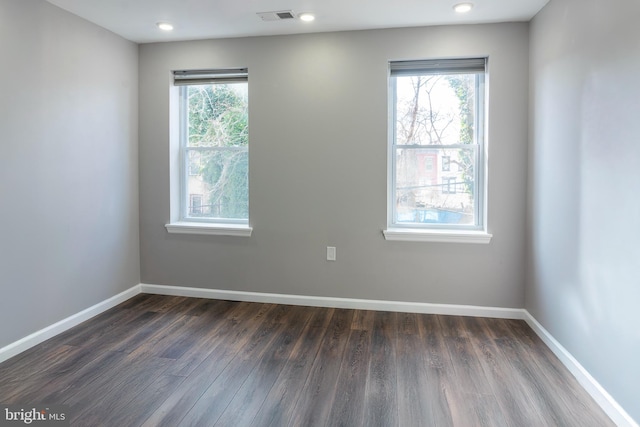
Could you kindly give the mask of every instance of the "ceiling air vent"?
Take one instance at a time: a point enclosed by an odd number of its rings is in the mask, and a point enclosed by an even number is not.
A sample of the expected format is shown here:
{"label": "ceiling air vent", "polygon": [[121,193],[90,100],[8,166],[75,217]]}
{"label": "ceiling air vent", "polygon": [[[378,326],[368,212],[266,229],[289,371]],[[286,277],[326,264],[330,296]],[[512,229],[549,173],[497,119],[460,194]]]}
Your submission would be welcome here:
{"label": "ceiling air vent", "polygon": [[292,11],[289,10],[285,11],[261,12],[256,14],[264,21],[278,21],[283,20],[294,19],[295,17]]}

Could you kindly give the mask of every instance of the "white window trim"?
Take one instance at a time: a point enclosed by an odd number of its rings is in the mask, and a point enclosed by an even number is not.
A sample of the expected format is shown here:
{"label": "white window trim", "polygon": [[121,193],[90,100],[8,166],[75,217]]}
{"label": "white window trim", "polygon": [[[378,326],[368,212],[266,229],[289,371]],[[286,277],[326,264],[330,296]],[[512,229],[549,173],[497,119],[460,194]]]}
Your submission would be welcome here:
{"label": "white window trim", "polygon": [[[180,127],[184,124],[179,122],[186,119],[181,116],[181,110],[180,106],[181,100],[180,86],[172,85],[170,95],[170,222],[165,225],[167,232],[173,234],[204,235],[241,237],[248,237],[252,235],[253,227],[249,224],[249,220],[184,218],[187,194],[184,181],[187,165],[183,153]],[[219,70],[223,74],[228,74],[228,70]]]}
{"label": "white window trim", "polygon": [[461,230],[461,231],[427,229],[407,228],[389,228],[382,231],[386,240],[393,241],[418,242],[455,243],[488,244],[492,238],[492,234],[482,231]]}
{"label": "white window trim", "polygon": [[[387,228],[381,231],[387,241],[450,243],[481,244],[489,244],[493,235],[487,231],[488,221],[487,213],[488,195],[488,187],[487,183],[488,165],[487,143],[488,139],[486,124],[488,117],[488,95],[487,91],[489,70],[486,62],[485,67],[485,77],[482,84],[483,88],[484,117],[477,130],[483,136],[483,143],[478,146],[478,154],[482,154],[482,160],[476,173],[477,182],[481,183],[482,192],[478,195],[482,202],[477,212],[481,219],[481,228],[458,228],[460,229],[436,227],[418,227],[393,223],[393,215],[392,196],[394,192],[394,186],[393,174],[395,174],[395,157],[393,151],[395,147],[393,143],[395,130],[395,124],[388,126],[387,145],[388,149],[387,182]],[[391,77],[388,81],[388,93],[394,96],[388,96],[388,117],[394,117],[394,110],[396,101],[396,92]]]}
{"label": "white window trim", "polygon": [[248,225],[197,222],[191,222],[177,221],[166,224],[165,227],[169,233],[176,234],[214,235],[223,236],[250,237],[254,228]]}

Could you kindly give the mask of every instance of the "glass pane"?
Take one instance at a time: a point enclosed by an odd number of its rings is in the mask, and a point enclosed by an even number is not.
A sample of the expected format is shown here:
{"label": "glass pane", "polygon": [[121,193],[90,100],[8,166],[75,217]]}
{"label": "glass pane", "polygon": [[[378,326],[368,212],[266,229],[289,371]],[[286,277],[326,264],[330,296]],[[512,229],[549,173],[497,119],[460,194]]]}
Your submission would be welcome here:
{"label": "glass pane", "polygon": [[451,75],[402,76],[396,77],[396,103],[395,144],[400,145],[443,145],[474,144],[476,74],[455,74]]}
{"label": "glass pane", "polygon": [[197,175],[188,174],[187,191],[188,196],[187,217],[233,219],[248,219],[248,150],[233,150],[187,151],[187,159],[188,165],[192,164],[195,158],[199,159],[200,169]]}
{"label": "glass pane", "polygon": [[187,147],[217,147],[248,146],[248,84],[244,83],[214,84],[185,86],[187,97],[187,114],[188,130]]}
{"label": "glass pane", "polygon": [[[430,148],[396,149],[395,192],[395,223],[453,224],[464,225],[476,225],[474,200],[475,178],[474,168],[476,153],[475,146],[468,149],[446,149]],[[446,162],[448,170],[443,170],[442,166]]]}

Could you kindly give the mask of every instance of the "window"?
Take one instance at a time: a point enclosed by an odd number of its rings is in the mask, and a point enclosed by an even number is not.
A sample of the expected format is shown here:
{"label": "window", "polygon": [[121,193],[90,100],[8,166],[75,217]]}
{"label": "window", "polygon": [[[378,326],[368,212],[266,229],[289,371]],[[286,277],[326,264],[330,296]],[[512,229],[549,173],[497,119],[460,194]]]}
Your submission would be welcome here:
{"label": "window", "polygon": [[[401,61],[390,62],[390,115],[388,229],[384,233],[388,239],[393,230],[424,233],[435,232],[474,233],[485,232],[485,181],[484,177],[485,87],[486,58]],[[432,159],[425,166],[425,158],[438,159],[442,166],[438,169]]]}
{"label": "window", "polygon": [[435,160],[433,156],[430,156],[425,158],[425,170],[428,172],[432,171],[434,168],[434,160]]}
{"label": "window", "polygon": [[450,171],[450,156],[442,156],[442,171]]}
{"label": "window", "polygon": [[442,193],[445,194],[456,194],[456,186],[457,182],[455,177],[444,177],[443,180],[442,189]]}
{"label": "window", "polygon": [[179,87],[179,123],[181,173],[180,220],[188,222],[206,222],[228,224],[248,224],[249,207],[248,192],[248,161],[249,147],[248,124],[248,69],[174,71],[174,84]]}
{"label": "window", "polygon": [[202,214],[202,195],[198,194],[191,194],[190,196],[189,211],[190,215],[194,216]]}

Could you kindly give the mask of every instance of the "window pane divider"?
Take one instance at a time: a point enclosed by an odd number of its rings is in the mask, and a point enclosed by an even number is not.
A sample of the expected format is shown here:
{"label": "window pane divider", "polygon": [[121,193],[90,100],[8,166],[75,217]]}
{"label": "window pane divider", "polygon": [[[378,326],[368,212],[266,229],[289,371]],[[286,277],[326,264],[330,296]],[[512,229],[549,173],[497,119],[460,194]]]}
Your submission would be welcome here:
{"label": "window pane divider", "polygon": [[189,151],[200,151],[198,152],[205,151],[248,151],[248,147],[246,146],[239,146],[221,147],[215,146],[217,147],[184,147],[184,150]]}
{"label": "window pane divider", "polygon": [[444,145],[431,144],[429,145],[415,145],[393,144],[394,148],[403,149],[459,149],[463,149],[467,148],[469,149],[473,148],[474,149],[479,147],[479,144],[466,144]]}

